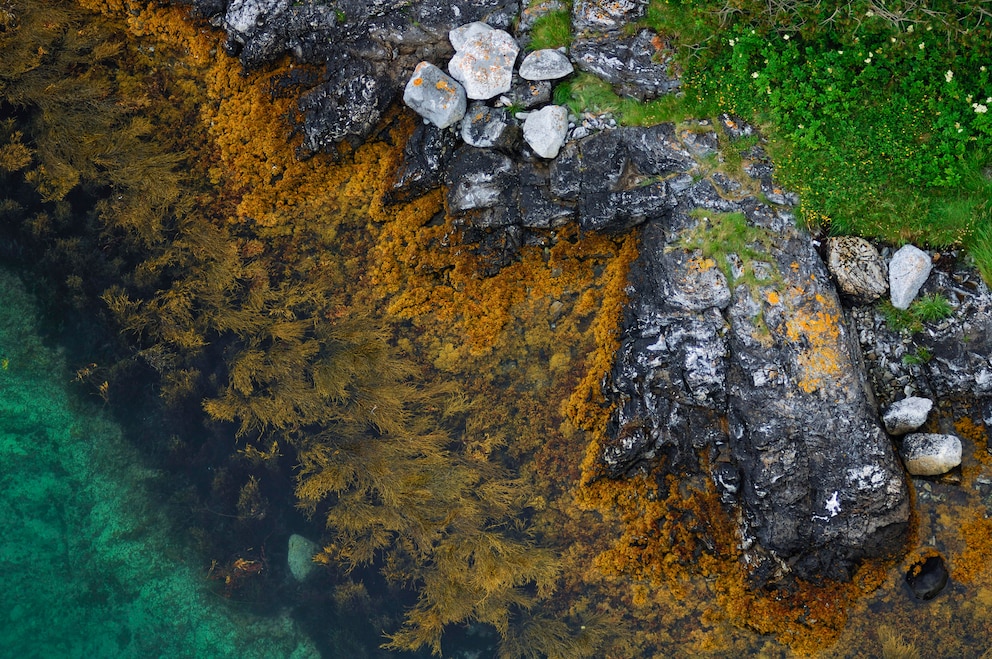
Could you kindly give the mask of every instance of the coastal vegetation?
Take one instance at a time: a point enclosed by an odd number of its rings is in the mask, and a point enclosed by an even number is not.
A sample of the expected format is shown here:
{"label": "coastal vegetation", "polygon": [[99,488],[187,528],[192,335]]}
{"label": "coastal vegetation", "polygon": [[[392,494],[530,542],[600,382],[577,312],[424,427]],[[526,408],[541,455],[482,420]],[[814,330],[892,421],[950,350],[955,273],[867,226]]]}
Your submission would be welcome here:
{"label": "coastal vegetation", "polygon": [[988,6],[977,0],[884,4],[867,1],[809,3],[652,0],[646,22],[676,42],[686,98],[690,104],[716,101],[720,110],[758,121],[770,134],[770,149],[782,184],[800,193],[802,218],[810,225],[837,234],[855,234],[896,243],[915,242],[935,247],[964,246],[989,281],[992,228],[992,179],[988,169],[992,152],[990,57],[987,41]]}

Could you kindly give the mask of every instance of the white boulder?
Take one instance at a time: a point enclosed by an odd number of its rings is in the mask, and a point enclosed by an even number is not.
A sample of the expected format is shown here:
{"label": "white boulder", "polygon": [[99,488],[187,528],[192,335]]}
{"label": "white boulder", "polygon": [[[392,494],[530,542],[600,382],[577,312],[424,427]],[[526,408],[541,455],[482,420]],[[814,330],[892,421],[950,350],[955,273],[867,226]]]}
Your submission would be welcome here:
{"label": "white boulder", "polygon": [[889,265],[889,281],[891,304],[898,309],[907,309],[929,276],[932,268],[931,258],[927,253],[912,245],[907,244],[900,248],[893,256]]}
{"label": "white boulder", "polygon": [[[486,100],[507,92],[511,89],[513,68],[519,49],[518,45],[510,34],[502,30],[477,28],[452,39],[452,43],[456,48],[456,52],[448,64],[448,72],[464,86],[468,98],[476,100]],[[476,24],[469,24],[468,28]]]}
{"label": "white boulder", "polygon": [[933,402],[929,399],[915,396],[905,398],[894,403],[887,409],[882,418],[887,432],[892,435],[900,435],[914,431],[921,427],[926,421],[927,417],[933,406]]}
{"label": "white boulder", "polygon": [[565,140],[568,128],[568,113],[566,107],[555,105],[549,105],[528,114],[523,125],[523,135],[525,140],[538,156],[549,159],[556,157]]}

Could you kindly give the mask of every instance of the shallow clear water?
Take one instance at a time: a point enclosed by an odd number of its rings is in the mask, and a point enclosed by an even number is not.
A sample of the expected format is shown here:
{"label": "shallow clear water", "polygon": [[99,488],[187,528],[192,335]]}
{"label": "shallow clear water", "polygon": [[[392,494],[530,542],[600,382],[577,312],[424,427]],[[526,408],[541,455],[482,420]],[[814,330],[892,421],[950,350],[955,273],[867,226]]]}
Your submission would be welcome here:
{"label": "shallow clear water", "polygon": [[0,270],[0,430],[0,589],[4,601],[0,622],[0,657],[317,657],[317,650],[286,615],[264,618],[248,615],[210,592],[198,561],[184,561],[190,554],[183,537],[171,537],[167,511],[151,492],[165,475],[142,466],[138,455],[97,406],[75,403],[66,389],[72,378],[58,353],[43,345],[36,331],[32,302],[18,279]]}

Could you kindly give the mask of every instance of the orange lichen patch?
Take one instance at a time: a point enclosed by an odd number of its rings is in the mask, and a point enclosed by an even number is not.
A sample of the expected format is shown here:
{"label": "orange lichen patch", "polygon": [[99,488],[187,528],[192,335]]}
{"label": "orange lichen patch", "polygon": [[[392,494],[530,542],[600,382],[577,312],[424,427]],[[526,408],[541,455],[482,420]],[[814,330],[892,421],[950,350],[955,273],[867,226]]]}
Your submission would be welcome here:
{"label": "orange lichen patch", "polygon": [[812,305],[808,303],[794,309],[787,319],[785,331],[788,340],[794,345],[801,345],[803,340],[807,344],[795,357],[800,370],[798,385],[804,392],[809,393],[822,389],[843,373],[842,365],[846,363],[847,357],[841,342],[839,325],[840,321],[840,313],[834,301],[817,295],[815,300],[819,303],[811,309]]}
{"label": "orange lichen patch", "polygon": [[697,257],[693,256],[688,261],[688,268],[690,272],[702,273],[708,271],[717,266],[717,263],[714,259],[706,257]]}
{"label": "orange lichen patch", "polygon": [[959,523],[960,534],[965,544],[965,549],[958,554],[951,557],[951,573],[953,578],[964,583],[971,584],[979,582],[987,582],[992,576],[992,520],[984,515],[981,511],[973,510],[968,513],[963,521]]}
{"label": "orange lichen patch", "polygon": [[423,79],[424,78],[418,77],[413,80],[413,85],[416,86],[421,86],[423,83]]}
{"label": "orange lichen patch", "polygon": [[769,304],[776,305],[780,303],[780,297],[777,291],[771,290],[773,291],[768,291],[766,295],[766,299]]}
{"label": "orange lichen patch", "polygon": [[954,422],[954,427],[957,434],[961,437],[973,442],[975,449],[974,456],[981,463],[988,464],[992,464],[992,454],[989,453],[988,448],[989,437],[988,432],[984,424],[974,421],[970,416],[964,416]]}

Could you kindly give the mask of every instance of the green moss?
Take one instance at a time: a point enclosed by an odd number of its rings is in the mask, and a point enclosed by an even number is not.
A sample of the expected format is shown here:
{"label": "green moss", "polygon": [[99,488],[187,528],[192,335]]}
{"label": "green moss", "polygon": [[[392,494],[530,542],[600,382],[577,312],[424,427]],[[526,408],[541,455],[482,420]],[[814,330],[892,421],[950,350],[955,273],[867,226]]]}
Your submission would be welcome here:
{"label": "green moss", "polygon": [[529,46],[529,50],[553,49],[570,46],[573,39],[571,24],[571,12],[567,9],[562,9],[544,14],[537,19],[531,29],[530,36],[531,40]]}

